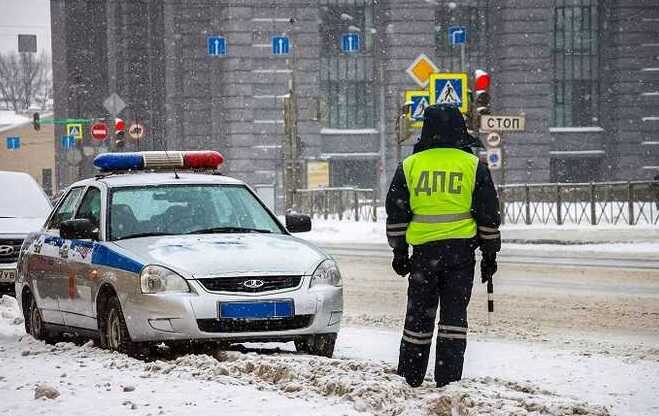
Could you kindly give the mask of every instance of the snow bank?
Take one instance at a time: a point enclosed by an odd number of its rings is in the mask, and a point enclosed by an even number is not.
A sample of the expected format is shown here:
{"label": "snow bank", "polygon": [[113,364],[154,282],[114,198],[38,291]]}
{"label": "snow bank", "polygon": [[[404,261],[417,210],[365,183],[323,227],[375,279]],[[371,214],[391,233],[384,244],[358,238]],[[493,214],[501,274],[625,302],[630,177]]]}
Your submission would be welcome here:
{"label": "snow bank", "polygon": [[[413,416],[424,415],[461,416],[487,415],[498,416],[559,416],[575,414],[597,416],[610,415],[606,409],[563,397],[529,384],[484,377],[465,380],[442,389],[436,389],[430,379],[419,389],[412,389],[396,374],[393,365],[378,361],[355,359],[332,359],[302,355],[288,352],[269,354],[243,353],[235,351],[217,351],[212,355],[188,355],[145,363],[126,356],[97,349],[91,341],[81,346],[66,342],[48,345],[21,334],[22,328],[15,319],[20,317],[15,299],[4,296],[0,305],[0,327],[4,338],[0,340],[0,395],[4,398],[0,405],[0,414],[20,415],[39,414],[93,415],[101,405],[107,415],[131,414],[135,410],[153,414],[189,414],[209,414],[220,408],[223,415],[251,415],[268,408],[268,414],[303,415],[353,415],[360,414]],[[56,388],[58,393],[51,400],[33,398],[44,385]]]}
{"label": "snow bank", "polygon": [[23,324],[23,317],[21,316],[18,304],[15,298],[4,295],[0,299],[0,341],[4,341],[8,339],[14,339],[25,334]]}
{"label": "snow bank", "polygon": [[[645,225],[630,226],[626,225],[600,225],[596,226],[586,225],[565,225],[561,226],[551,225],[503,225],[501,229],[503,239],[509,241],[553,241],[571,244],[598,243],[637,243],[641,242],[659,244],[659,226]],[[313,219],[312,232],[298,235],[302,238],[320,244],[349,244],[376,243],[387,244],[385,222],[365,222]],[[655,246],[650,249],[655,250],[659,247]]]}

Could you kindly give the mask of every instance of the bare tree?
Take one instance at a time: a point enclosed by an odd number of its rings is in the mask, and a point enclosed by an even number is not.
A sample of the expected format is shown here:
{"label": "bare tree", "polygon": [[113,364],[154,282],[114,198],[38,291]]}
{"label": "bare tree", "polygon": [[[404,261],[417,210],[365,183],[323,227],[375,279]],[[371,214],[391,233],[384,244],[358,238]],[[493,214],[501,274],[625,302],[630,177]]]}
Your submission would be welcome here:
{"label": "bare tree", "polygon": [[38,103],[42,108],[46,105],[52,94],[51,75],[51,68],[50,61],[45,53],[37,55],[30,53],[21,53],[11,52],[4,54],[0,54],[0,100],[8,107],[15,111],[23,111],[29,109],[33,103]]}

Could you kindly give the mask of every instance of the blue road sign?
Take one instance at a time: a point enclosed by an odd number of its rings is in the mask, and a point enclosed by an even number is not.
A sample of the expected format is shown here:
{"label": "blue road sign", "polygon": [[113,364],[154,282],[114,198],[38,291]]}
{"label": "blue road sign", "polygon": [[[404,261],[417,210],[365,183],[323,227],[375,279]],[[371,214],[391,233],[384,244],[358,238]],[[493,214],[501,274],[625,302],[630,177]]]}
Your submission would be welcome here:
{"label": "blue road sign", "polygon": [[61,145],[63,149],[71,149],[75,147],[76,143],[76,139],[74,136],[68,135],[63,135],[65,136],[61,136]]}
{"label": "blue road sign", "polygon": [[360,48],[360,37],[359,33],[350,32],[342,35],[341,42],[341,51],[348,53],[352,53],[359,52]]}
{"label": "blue road sign", "polygon": [[208,56],[217,56],[221,57],[226,56],[227,52],[227,43],[225,38],[221,36],[210,36],[207,38],[208,52]]}
{"label": "blue road sign", "polygon": [[289,38],[284,36],[276,36],[272,38],[272,52],[274,56],[283,55],[289,55]]}
{"label": "blue road sign", "polygon": [[20,137],[6,137],[6,145],[7,149],[11,150],[15,150],[19,149],[21,145],[20,141]]}
{"label": "blue road sign", "polygon": [[453,46],[460,44],[465,44],[466,42],[467,32],[466,27],[462,26],[452,26],[448,28],[449,44]]}

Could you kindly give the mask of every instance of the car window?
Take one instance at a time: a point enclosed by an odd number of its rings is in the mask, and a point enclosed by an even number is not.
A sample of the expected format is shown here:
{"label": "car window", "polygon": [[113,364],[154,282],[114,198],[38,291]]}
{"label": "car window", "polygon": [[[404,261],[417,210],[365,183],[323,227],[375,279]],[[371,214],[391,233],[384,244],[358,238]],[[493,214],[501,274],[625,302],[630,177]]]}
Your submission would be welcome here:
{"label": "car window", "polygon": [[162,185],[158,186],[115,188],[112,192],[109,210],[110,226],[109,238],[113,240],[129,237],[133,235],[156,234],[179,235],[220,228],[245,228],[275,233],[281,233],[280,227],[245,186],[208,185]]}
{"label": "car window", "polygon": [[72,218],[73,218],[74,212],[83,190],[83,187],[72,188],[52,216],[47,229],[59,229],[61,223]]}
{"label": "car window", "polygon": [[90,187],[83,198],[75,218],[82,219],[87,219],[91,221],[93,228],[100,228],[101,200],[101,193],[99,189],[94,187]]}

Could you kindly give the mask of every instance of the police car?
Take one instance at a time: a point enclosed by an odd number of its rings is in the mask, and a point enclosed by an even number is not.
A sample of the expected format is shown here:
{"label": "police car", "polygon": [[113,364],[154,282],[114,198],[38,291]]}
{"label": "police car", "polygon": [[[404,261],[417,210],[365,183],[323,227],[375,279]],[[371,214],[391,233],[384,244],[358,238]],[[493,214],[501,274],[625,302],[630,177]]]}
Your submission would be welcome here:
{"label": "police car", "polygon": [[252,341],[294,341],[298,351],[331,357],[342,317],[343,303],[341,274],[334,260],[309,243],[289,234],[311,230],[310,217],[302,215],[287,215],[285,227],[245,183],[211,172],[223,162],[222,156],[214,151],[169,152],[109,153],[97,156],[93,164],[102,171],[98,176],[72,184],[56,205],[40,232],[31,234],[23,245],[17,267],[16,293],[24,315],[27,332],[39,339],[52,340],[62,333],[74,333],[96,337],[102,347],[132,354],[152,343],[196,340],[233,342]]}

